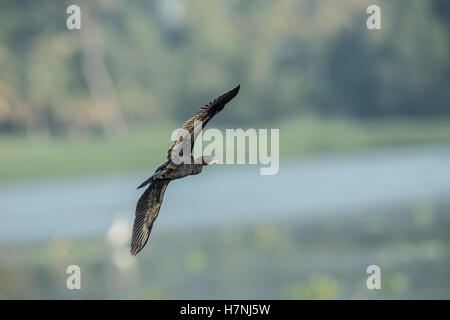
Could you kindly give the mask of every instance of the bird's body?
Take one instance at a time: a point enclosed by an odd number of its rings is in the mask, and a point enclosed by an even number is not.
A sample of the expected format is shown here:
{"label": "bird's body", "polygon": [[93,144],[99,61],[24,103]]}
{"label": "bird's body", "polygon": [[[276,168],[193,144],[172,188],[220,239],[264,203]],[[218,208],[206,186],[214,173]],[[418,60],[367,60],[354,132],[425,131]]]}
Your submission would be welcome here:
{"label": "bird's body", "polygon": [[[137,203],[131,243],[131,254],[134,256],[144,247],[147,242],[154,222],[158,215],[163,199],[165,191],[170,181],[185,177],[191,175],[195,175],[201,173],[203,166],[209,165],[218,162],[209,156],[203,156],[195,160],[192,158],[192,151],[196,138],[201,130],[214,115],[221,111],[228,102],[236,96],[239,91],[240,86],[237,87],[214,100],[208,104],[202,107],[189,119],[183,124],[182,129],[171,149],[168,152],[168,160],[156,169],[155,173],[140,185],[138,189],[143,187],[149,185],[139,199]],[[189,150],[190,154],[183,157],[189,161],[180,162],[174,160],[179,160],[183,155],[183,150]],[[197,124],[200,124],[200,128],[196,128]]]}

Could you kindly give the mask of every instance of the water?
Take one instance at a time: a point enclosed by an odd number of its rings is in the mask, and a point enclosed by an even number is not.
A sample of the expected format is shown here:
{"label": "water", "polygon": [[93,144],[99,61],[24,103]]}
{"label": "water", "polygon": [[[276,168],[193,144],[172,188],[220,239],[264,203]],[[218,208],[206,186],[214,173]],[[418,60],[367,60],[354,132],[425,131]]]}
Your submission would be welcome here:
{"label": "water", "polygon": [[[421,148],[373,151],[349,155],[322,156],[295,162],[281,162],[279,174],[272,176],[260,176],[258,166],[227,166],[206,168],[201,175],[171,182],[167,189],[163,205],[156,224],[158,229],[184,228],[258,222],[276,219],[296,218],[300,219],[313,215],[339,214],[378,207],[399,205],[446,199],[450,199],[450,147],[429,147]],[[7,185],[0,185],[0,242],[19,242],[71,237],[92,236],[103,234],[118,216],[133,221],[136,202],[143,190],[136,190],[136,186],[150,174],[149,172],[117,176],[97,177],[60,181]]]}

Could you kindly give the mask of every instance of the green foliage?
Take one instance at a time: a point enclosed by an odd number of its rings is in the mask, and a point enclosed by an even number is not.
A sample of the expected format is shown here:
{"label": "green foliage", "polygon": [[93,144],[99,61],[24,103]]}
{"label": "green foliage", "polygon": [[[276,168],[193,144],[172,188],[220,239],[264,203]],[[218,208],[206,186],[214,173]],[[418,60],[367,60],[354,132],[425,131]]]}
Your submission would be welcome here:
{"label": "green foliage", "polygon": [[[67,1],[11,1],[2,1],[0,16],[0,131],[27,132],[45,131],[59,135],[79,132],[116,131],[117,119],[121,118],[131,127],[140,121],[161,120],[181,121],[193,113],[195,108],[238,83],[243,84],[238,107],[218,117],[217,121],[235,125],[251,125],[298,116],[307,112],[322,116],[333,114],[362,118],[400,116],[439,116],[450,112],[449,26],[447,17],[448,5],[445,0],[423,1],[379,1],[382,9],[382,30],[370,31],[365,27],[366,9],[370,1],[326,1],[292,0],[270,1],[135,1],[128,3],[117,1],[79,1],[82,11],[82,31],[68,31],[65,26]],[[105,77],[101,81],[111,82],[113,91],[106,95],[92,87],[87,63],[92,54],[97,58],[94,66],[105,68]]]}

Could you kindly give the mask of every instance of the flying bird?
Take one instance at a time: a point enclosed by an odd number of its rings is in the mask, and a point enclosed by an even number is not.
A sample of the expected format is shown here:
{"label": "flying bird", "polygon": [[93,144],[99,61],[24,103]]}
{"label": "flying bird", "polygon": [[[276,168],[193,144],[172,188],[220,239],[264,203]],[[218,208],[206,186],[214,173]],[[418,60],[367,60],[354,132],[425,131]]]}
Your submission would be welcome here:
{"label": "flying bird", "polygon": [[[149,185],[137,202],[131,242],[131,255],[134,256],[141,251],[147,242],[154,223],[159,213],[162,203],[165,191],[170,181],[192,175],[196,175],[202,172],[203,166],[214,164],[218,161],[210,156],[203,156],[194,160],[192,156],[192,151],[194,146],[195,140],[200,132],[212,117],[222,110],[226,104],[232,100],[239,92],[240,84],[238,86],[202,107],[189,119],[183,124],[173,145],[168,152],[168,160],[155,170],[153,175],[141,184],[138,189],[143,187]],[[180,156],[191,161],[179,162]],[[190,154],[184,155],[182,150],[189,150]]]}

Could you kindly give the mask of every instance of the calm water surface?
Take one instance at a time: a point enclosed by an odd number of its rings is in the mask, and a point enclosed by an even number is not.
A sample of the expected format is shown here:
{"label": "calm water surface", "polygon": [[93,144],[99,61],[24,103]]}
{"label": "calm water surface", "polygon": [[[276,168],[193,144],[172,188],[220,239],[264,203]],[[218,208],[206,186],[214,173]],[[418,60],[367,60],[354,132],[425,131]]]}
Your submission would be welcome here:
{"label": "calm water surface", "polygon": [[[279,174],[272,176],[260,176],[258,166],[217,166],[205,169],[201,175],[172,182],[167,189],[157,225],[161,229],[207,226],[223,224],[248,223],[291,218],[301,219],[313,215],[341,214],[380,207],[450,199],[450,147],[429,147],[421,148],[373,151],[349,155],[325,156],[281,163]],[[60,181],[5,185],[0,185],[0,243],[41,240],[57,237],[94,236],[105,232],[117,217],[122,217],[132,222],[136,202],[142,191],[135,189],[152,171],[126,175],[95,177]]]}

